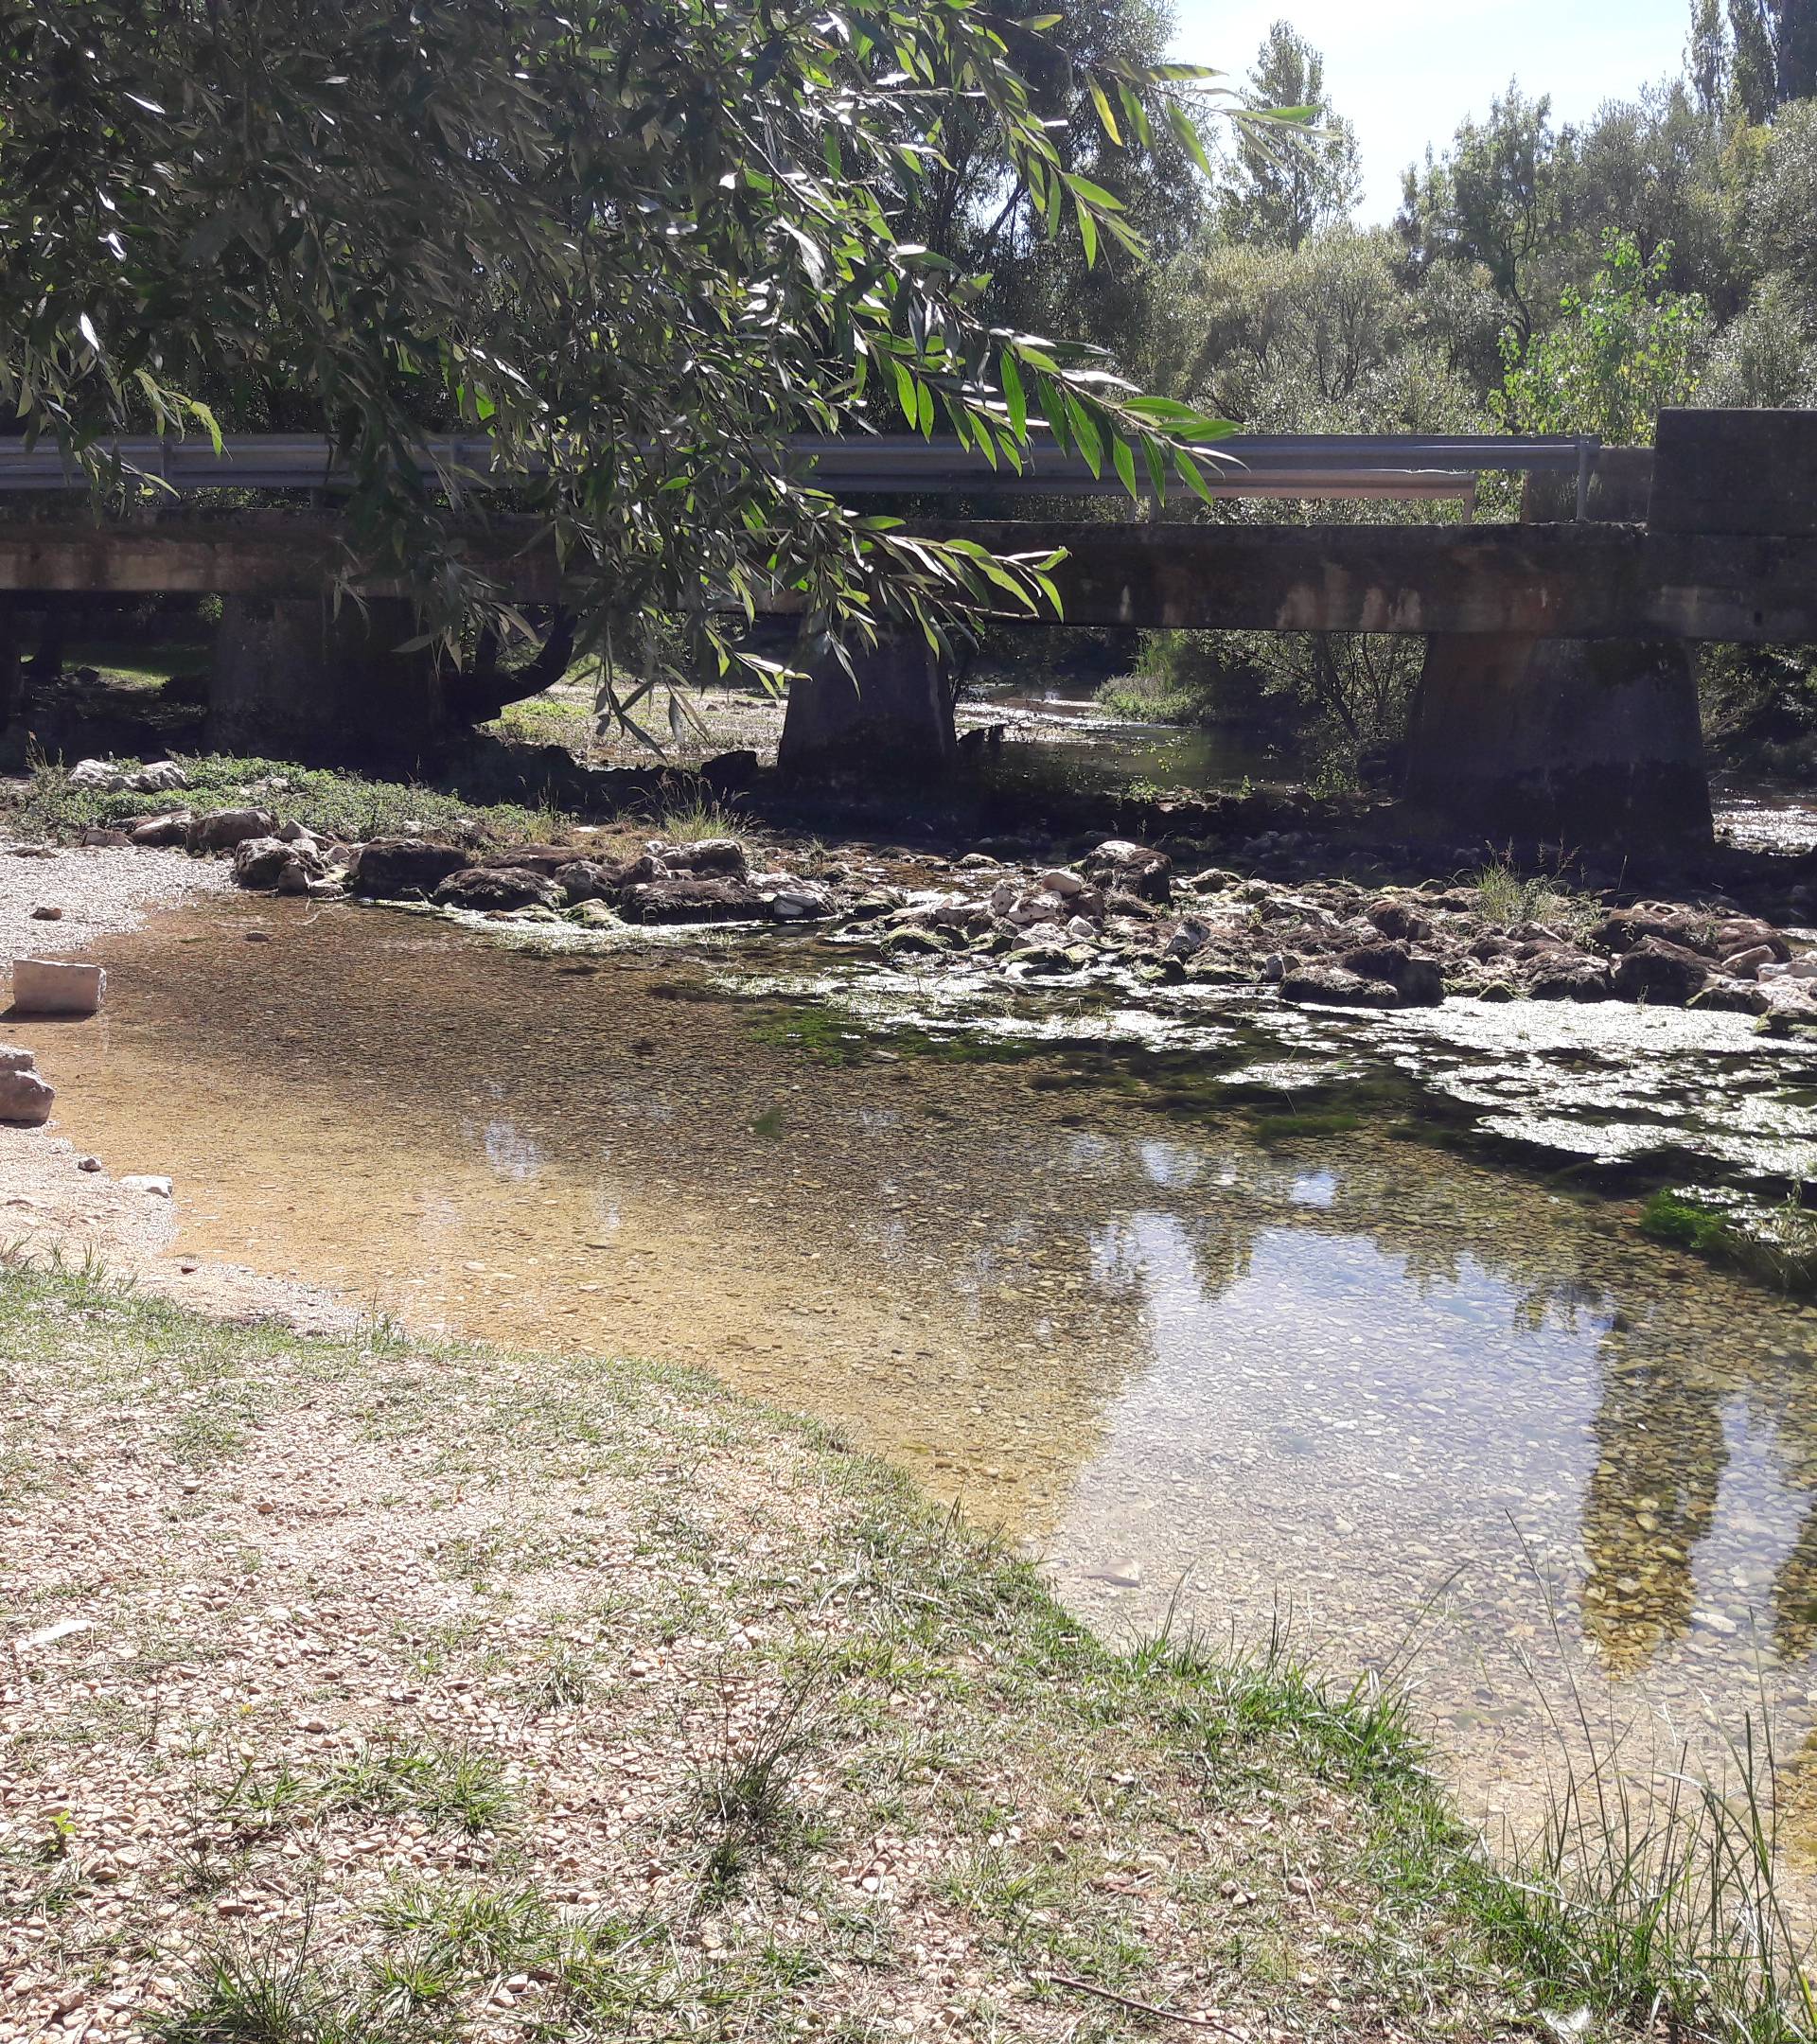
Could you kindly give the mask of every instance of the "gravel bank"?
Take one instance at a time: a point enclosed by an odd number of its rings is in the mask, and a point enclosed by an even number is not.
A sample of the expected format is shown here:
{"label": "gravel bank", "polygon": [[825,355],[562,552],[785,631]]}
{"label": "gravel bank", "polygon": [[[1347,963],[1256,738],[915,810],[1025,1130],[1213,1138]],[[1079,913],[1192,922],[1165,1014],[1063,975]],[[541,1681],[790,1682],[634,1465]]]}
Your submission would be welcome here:
{"label": "gravel bank", "polygon": [[[101,1171],[82,1168],[83,1150],[62,1132],[73,1102],[63,1098],[45,1129],[0,1124],[0,1249],[36,1260],[100,1261],[144,1286],[215,1314],[279,1316],[306,1330],[339,1330],[358,1320],[355,1311],[311,1288],[181,1254],[176,1247],[181,1189],[175,1202],[116,1181]],[[130,930],[151,913],[231,886],[229,867],[217,860],[196,860],[180,851],[41,847],[0,843],[0,962],[9,974],[14,957],[84,950],[97,938]],[[30,911],[42,906],[62,910],[56,920],[36,920]],[[59,1077],[52,1058],[44,1072],[55,1086]],[[58,1025],[64,1028],[95,1028],[91,1022]]]}
{"label": "gravel bank", "polygon": [[[149,914],[203,891],[221,891],[231,884],[229,870],[221,861],[194,859],[178,850],[62,848],[12,842],[0,845],[0,958],[9,962],[15,957],[79,950],[98,937],[132,929]],[[35,919],[31,911],[42,907],[62,911],[56,920]]]}

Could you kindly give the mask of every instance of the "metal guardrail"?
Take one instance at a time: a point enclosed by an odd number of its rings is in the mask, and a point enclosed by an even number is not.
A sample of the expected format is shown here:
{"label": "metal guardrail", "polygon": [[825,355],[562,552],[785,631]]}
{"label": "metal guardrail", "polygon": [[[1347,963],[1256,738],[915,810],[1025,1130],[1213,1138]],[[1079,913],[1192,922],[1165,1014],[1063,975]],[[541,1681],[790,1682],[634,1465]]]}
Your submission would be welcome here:
{"label": "metal guardrail", "polygon": [[[1488,471],[1575,475],[1580,517],[1600,441],[1589,436],[1237,435],[1198,449],[1208,487],[1218,497],[1473,498],[1474,477]],[[976,449],[908,435],[795,437],[786,446],[820,484],[838,494],[1121,495],[1123,488],[1110,469],[1096,477],[1081,457],[1061,452],[1044,434],[1024,454],[1023,473],[991,467]],[[218,453],[206,439],[135,436],[99,443],[103,455],[178,492],[228,486],[259,490],[334,489],[350,482],[326,438],[308,435],[231,435]],[[493,444],[485,436],[430,436],[419,450],[422,471],[463,488],[507,487],[520,472],[495,467]],[[54,444],[0,439],[0,493],[84,488],[86,477]]]}

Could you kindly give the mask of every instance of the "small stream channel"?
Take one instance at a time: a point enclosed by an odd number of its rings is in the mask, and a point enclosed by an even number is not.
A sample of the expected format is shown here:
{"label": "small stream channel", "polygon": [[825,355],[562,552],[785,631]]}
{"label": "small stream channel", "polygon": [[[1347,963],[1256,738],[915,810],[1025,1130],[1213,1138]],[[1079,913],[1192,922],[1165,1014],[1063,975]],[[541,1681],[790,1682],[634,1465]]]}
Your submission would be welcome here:
{"label": "small stream channel", "polygon": [[1252,1041],[1239,1020],[1093,1013],[1065,991],[987,1028],[936,1013],[908,977],[890,991],[815,938],[702,938],[551,953],[402,911],[234,897],[183,909],[105,947],[111,1002],[95,1023],[20,1028],[60,1084],[60,1127],[112,1169],[173,1174],[185,1249],[330,1284],[417,1322],[527,1345],[672,1357],[834,1421],[1040,1554],[1063,1596],[1114,1634],[1173,1622],[1255,1641],[1284,1614],[1297,1642],[1336,1668],[1410,1672],[1470,1806],[1530,1819],[1568,1675],[1595,1715],[1669,1765],[1682,1736],[1712,1766],[1751,1712],[1772,1706],[1792,1805],[1801,1802],[1817,1682],[1817,1309],[1638,1238],[1629,1206],[1570,1175],[1501,1167],[1460,1137],[1454,1114],[1377,1076],[1350,1115],[1296,1118],[1314,1045]]}

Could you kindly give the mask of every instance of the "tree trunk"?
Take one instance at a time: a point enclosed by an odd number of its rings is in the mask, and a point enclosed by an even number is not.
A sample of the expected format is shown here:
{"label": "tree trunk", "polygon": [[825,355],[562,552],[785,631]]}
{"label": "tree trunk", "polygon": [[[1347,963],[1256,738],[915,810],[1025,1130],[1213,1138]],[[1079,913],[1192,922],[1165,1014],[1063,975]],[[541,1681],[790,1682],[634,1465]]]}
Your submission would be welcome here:
{"label": "tree trunk", "polygon": [[885,640],[873,652],[853,654],[856,683],[830,658],[791,685],[778,761],[780,770],[796,778],[829,773],[875,779],[931,779],[951,770],[958,755],[952,696],[937,660],[921,638],[905,635]]}

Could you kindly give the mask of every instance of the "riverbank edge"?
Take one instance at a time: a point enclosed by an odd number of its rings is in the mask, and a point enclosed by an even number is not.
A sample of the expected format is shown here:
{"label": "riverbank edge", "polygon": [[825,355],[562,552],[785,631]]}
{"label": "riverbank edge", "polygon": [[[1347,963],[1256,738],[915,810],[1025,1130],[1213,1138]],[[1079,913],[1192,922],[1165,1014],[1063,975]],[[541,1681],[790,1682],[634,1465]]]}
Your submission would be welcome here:
{"label": "riverbank edge", "polygon": [[[729,2034],[761,2008],[768,2035],[837,2034],[865,2005],[942,2015],[911,2034],[971,2035],[986,2009],[1016,2035],[1124,2037],[1166,2016],[1238,2037],[1677,2034],[1768,2040],[1808,2035],[1778,1954],[1770,1982],[1738,1929],[1698,1940],[1702,1899],[1639,1868],[1492,1863],[1436,1786],[1403,1695],[1310,1670],[1282,1638],[1239,1652],[1165,1635],[1116,1651],[1062,1611],[1028,1566],[819,1424],[759,1403],[697,1372],[417,1339],[381,1322],[325,1336],[271,1318],[224,1322],[135,1293],[104,1269],[13,1264],[0,1271],[0,1328],[10,1383],[9,1550],[68,1556],[100,1472],[132,1470],[178,1555],[189,1609],[221,1601],[220,1626],[112,1649],[169,1590],[168,1559],[144,1550],[97,1598],[94,1560],[36,1584],[14,1559],[0,1860],[9,1893],[15,2008],[0,2000],[0,2037],[41,2037],[122,1978],[132,2025],[80,2032],[216,2044],[243,2037],[248,1997],[284,1997],[278,2044],[408,2036],[580,2035],[610,2014],[620,2035]],[[584,1648],[522,1647],[464,1610],[432,1651],[273,1700],[284,1653],[259,1670],[227,1631],[272,1597],[280,1646],[296,1627],[372,1640],[411,1622],[337,1575],[261,1465],[285,1437],[335,1438],[350,1461],[374,1432],[434,1456],[432,1538],[415,1524],[412,1479],[382,1455],[381,1492],[348,1499],[366,1549],[471,1557],[479,1526],[511,1524],[511,1555],[483,1563],[509,1606],[537,1605],[552,1503],[644,1522],[636,1582],[614,1590],[609,1626]],[[559,1892],[574,1852],[573,1779],[639,1770],[665,1723],[682,1733],[623,1877]],[[394,1952],[401,1907],[441,1970],[400,1986]],[[509,1903],[520,1923],[476,1957],[449,1926]],[[105,1808],[184,1800],[117,1845]],[[224,1722],[185,1709],[220,1674],[245,1699]],[[540,1700],[476,1720],[465,1704],[483,1670],[487,1693]],[[345,1479],[333,1453],[309,1464],[316,1517]],[[395,1673],[415,1701],[348,1731]],[[429,1812],[384,1849],[345,1830]],[[703,1522],[732,1495],[740,1522],[702,1552]],[[145,1392],[173,1357],[187,1390],[175,1404]],[[535,2018],[499,2027],[504,1980]],[[509,1780],[511,1810],[474,1798]]]}

